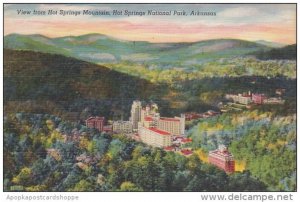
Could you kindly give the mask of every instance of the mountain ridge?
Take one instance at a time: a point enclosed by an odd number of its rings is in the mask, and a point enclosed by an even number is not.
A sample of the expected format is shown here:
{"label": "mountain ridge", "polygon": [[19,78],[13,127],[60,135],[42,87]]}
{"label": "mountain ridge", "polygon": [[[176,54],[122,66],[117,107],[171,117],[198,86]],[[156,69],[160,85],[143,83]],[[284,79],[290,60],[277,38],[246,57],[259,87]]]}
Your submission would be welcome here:
{"label": "mountain ridge", "polygon": [[[232,40],[243,41],[253,43],[257,43],[263,45],[270,44],[272,44],[283,47],[283,46],[292,45],[290,44],[284,44],[271,41],[261,40],[252,41],[243,39],[229,38],[222,38],[208,39],[200,40],[189,42],[153,42],[142,40],[127,40],[119,38],[104,34],[93,32],[95,33],[90,33],[79,35],[69,35],[56,37],[52,37],[41,34],[27,34],[11,33],[4,36],[4,38],[7,37],[14,35],[17,36],[22,36],[33,37],[37,36],[42,37],[49,39],[60,39],[68,37],[73,38],[81,38],[93,36],[96,37],[96,36],[108,38],[115,40],[126,42],[142,42],[152,44],[191,44],[208,41],[228,40]],[[274,47],[271,45],[270,45],[270,47]]]}
{"label": "mountain ridge", "polygon": [[160,68],[170,68],[177,67],[182,68],[189,67],[222,58],[243,57],[252,52],[270,50],[267,46],[248,41],[236,39],[216,39],[194,42],[166,43],[152,43],[144,41],[129,41],[116,39],[107,35],[91,33],[91,34],[76,36],[69,36],[53,38],[46,37],[42,35],[27,35],[13,34],[4,36],[4,47],[8,49],[37,51],[47,53],[55,53],[73,57],[82,60],[98,64],[117,63],[124,61],[154,65]]}

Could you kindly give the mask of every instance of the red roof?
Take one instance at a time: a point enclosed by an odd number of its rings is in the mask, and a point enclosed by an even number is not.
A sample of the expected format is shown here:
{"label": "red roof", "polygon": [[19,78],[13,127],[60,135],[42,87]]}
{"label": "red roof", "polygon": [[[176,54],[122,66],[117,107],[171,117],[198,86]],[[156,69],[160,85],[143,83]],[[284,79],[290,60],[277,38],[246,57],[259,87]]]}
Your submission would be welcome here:
{"label": "red roof", "polygon": [[229,151],[225,150],[226,151],[215,150],[213,151],[211,151],[210,154],[212,154],[213,156],[213,154],[225,157],[231,157],[232,155]]}
{"label": "red roof", "polygon": [[252,94],[252,97],[266,97],[265,94]]}
{"label": "red roof", "polygon": [[153,118],[148,116],[143,119],[146,121],[153,121]]}
{"label": "red roof", "polygon": [[162,118],[164,117],[160,118],[160,120],[167,121],[174,121],[179,122],[180,120],[176,118]]}
{"label": "red roof", "polygon": [[172,146],[168,146],[163,148],[167,151],[172,151],[174,148]]}
{"label": "red roof", "polygon": [[192,139],[190,138],[185,138],[180,141],[184,143],[192,142]]}
{"label": "red roof", "polygon": [[158,128],[151,127],[149,128],[148,129],[161,135],[170,135],[170,133],[162,130],[156,129]]}
{"label": "red roof", "polygon": [[181,152],[181,153],[185,155],[189,155],[193,153],[191,150],[186,149],[182,149]]}

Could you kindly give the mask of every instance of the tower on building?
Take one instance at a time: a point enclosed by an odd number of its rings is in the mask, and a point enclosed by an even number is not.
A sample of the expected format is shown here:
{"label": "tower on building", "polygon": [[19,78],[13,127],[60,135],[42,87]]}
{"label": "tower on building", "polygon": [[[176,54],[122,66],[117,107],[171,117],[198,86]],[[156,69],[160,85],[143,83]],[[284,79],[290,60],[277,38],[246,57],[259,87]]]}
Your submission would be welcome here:
{"label": "tower on building", "polygon": [[141,115],[142,105],[140,101],[136,100],[134,100],[131,109],[131,117],[130,119],[132,123],[133,129],[133,131],[137,131],[138,127],[138,122],[142,121],[141,120]]}

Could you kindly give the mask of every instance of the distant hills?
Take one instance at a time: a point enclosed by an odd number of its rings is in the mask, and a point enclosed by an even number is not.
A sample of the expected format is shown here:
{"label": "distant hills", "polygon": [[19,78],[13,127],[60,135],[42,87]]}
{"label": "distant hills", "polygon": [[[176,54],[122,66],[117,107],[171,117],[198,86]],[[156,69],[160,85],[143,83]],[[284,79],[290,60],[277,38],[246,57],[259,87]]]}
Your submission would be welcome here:
{"label": "distant hills", "polygon": [[287,45],[279,43],[268,41],[262,40],[258,40],[254,42],[260,44],[274,48],[281,48]]}
{"label": "distant hills", "polygon": [[266,60],[273,59],[271,60],[280,59],[296,60],[297,58],[297,45],[295,44],[291,45],[290,45],[280,48],[276,48],[266,51],[259,51],[253,54],[259,59]]}
{"label": "distant hills", "polygon": [[11,34],[4,37],[4,47],[8,49],[23,50],[28,50],[49,53],[60,54],[73,57],[78,59],[99,64],[112,63],[118,63],[123,61],[146,64],[158,68],[189,67],[222,58],[240,57],[254,52],[271,50],[272,49],[264,44],[234,39],[221,39],[202,41],[190,43],[152,43],[141,41],[126,41],[113,38],[105,35],[97,34],[90,34],[79,36],[68,36],[56,38],[50,38],[40,35],[29,35]]}

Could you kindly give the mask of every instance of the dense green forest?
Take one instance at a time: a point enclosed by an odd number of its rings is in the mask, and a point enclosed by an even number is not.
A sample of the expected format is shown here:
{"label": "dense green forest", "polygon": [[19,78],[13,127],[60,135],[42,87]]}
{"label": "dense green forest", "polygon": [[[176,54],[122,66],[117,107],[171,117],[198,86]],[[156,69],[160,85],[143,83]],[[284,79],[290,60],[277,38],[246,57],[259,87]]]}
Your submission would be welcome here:
{"label": "dense green forest", "polygon": [[166,88],[143,79],[118,72],[102,66],[58,55],[54,55],[28,51],[22,51],[4,50],[4,98],[6,111],[25,111],[43,113],[51,113],[61,116],[65,116],[70,112],[75,112],[79,118],[85,119],[89,115],[101,114],[110,117],[115,105],[116,111],[128,112],[131,104],[134,99],[155,99],[163,94]]}
{"label": "dense green forest", "polygon": [[230,59],[223,58],[201,64],[201,63],[193,65],[193,67],[184,69],[178,68],[165,69],[161,69],[157,66],[149,65],[147,63],[143,64],[139,64],[132,62],[125,61],[115,64],[110,63],[104,64],[108,67],[116,70],[125,73],[147,79],[153,82],[164,82],[171,83],[175,81],[190,80],[194,80],[198,78],[217,77],[229,77],[252,76],[274,77],[279,76],[285,76],[291,78],[296,78],[296,62],[293,60],[272,60],[266,61],[248,57],[243,58],[228,58]]}
{"label": "dense green forest", "polygon": [[258,110],[229,113],[225,113],[218,117],[215,117],[201,121],[189,131],[189,135],[193,140],[192,147],[196,149],[199,148],[207,152],[217,148],[220,143],[229,146],[229,150],[233,153],[237,162],[242,162],[244,169],[249,170],[252,175],[264,182],[268,186],[269,190],[279,190],[292,191],[296,189],[296,114],[283,116],[270,112],[266,112]]}
{"label": "dense green forest", "polygon": [[296,60],[297,56],[297,45],[295,44],[291,45],[289,45],[282,48],[277,48],[266,51],[259,51],[253,54],[259,59],[266,60],[286,59],[287,60]]}
{"label": "dense green forest", "polygon": [[[121,135],[108,136],[79,124],[70,123],[52,115],[44,114],[17,113],[5,117],[4,124],[4,191],[17,190],[22,191],[261,191],[266,190],[266,185],[256,178],[252,177],[248,171],[229,175],[213,166],[201,162],[196,153],[188,158],[173,152],[166,152],[158,148],[153,148],[129,139]],[[79,140],[65,141],[65,136],[72,137],[79,136]],[[79,155],[85,155],[92,160],[78,160]]]}

